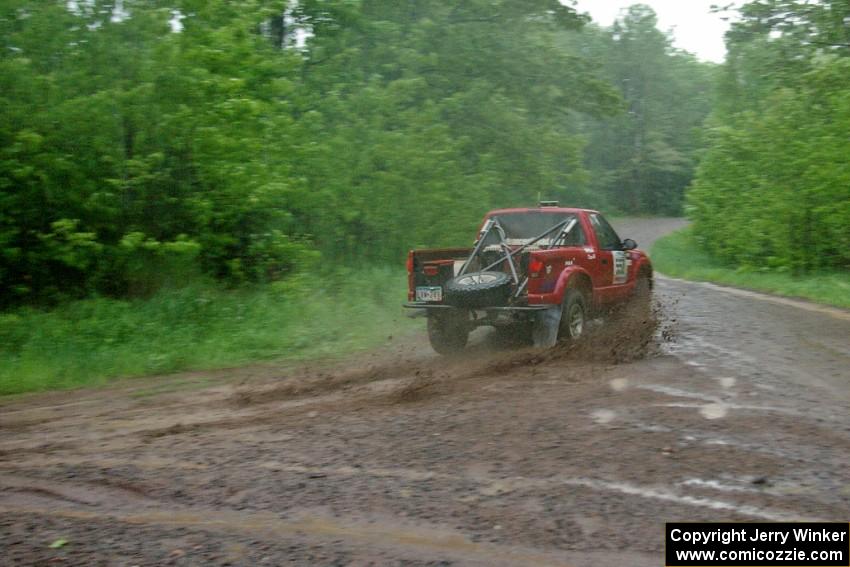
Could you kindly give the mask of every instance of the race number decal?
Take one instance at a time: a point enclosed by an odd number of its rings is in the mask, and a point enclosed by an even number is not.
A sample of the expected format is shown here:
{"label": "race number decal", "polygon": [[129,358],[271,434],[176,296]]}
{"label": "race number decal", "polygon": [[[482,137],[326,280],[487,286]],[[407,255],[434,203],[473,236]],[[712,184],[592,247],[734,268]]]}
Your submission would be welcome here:
{"label": "race number decal", "polygon": [[625,251],[612,251],[613,259],[613,284],[622,284],[626,282],[628,276],[627,271],[627,255]]}

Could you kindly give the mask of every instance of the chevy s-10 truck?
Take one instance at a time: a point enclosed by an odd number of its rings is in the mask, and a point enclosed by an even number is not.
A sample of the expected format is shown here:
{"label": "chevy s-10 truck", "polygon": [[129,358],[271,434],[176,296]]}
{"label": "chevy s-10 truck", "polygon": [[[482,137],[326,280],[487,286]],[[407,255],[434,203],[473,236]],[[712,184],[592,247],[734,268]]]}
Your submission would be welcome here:
{"label": "chevy s-10 truck", "polygon": [[557,340],[576,340],[585,332],[589,318],[628,301],[649,301],[653,283],[653,269],[648,257],[631,238],[622,240],[601,214],[594,210],[560,207],[554,202],[543,202],[539,207],[494,210],[486,214],[472,248],[410,250],[407,261],[409,291],[407,308],[422,310],[427,314],[429,341],[436,352],[447,355],[465,349],[470,331],[479,326],[490,325],[506,333],[527,335],[537,347],[553,346]]}

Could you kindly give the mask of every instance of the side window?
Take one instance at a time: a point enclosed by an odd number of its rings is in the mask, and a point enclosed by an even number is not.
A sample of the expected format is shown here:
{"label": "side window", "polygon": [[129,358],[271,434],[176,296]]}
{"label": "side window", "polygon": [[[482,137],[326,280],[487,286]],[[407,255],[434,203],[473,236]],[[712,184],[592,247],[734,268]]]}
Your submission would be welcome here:
{"label": "side window", "polygon": [[600,248],[604,250],[622,250],[622,245],[621,240],[609,223],[600,215],[595,214],[591,214],[590,219],[599,244]]}
{"label": "side window", "polygon": [[577,223],[566,236],[562,245],[568,247],[582,246],[587,244],[587,239],[581,223]]}

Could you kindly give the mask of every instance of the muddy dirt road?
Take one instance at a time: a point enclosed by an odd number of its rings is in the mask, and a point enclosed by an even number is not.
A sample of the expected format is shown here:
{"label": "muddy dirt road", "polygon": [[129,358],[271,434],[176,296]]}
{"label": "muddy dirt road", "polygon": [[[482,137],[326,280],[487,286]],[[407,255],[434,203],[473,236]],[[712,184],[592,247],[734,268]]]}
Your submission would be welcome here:
{"label": "muddy dirt road", "polygon": [[[494,351],[483,336],[464,358],[440,359],[431,353],[422,334],[391,342],[385,349],[338,364],[293,368],[266,366],[121,382],[108,389],[47,394],[0,401],[0,565],[140,565],[660,565],[664,521],[850,519],[850,313],[732,290],[659,278],[656,291],[663,314],[658,324],[628,319],[595,330],[600,349]],[[680,222],[645,220],[616,222],[622,236],[635,238],[644,246]],[[61,537],[68,543],[54,550],[47,546]]]}

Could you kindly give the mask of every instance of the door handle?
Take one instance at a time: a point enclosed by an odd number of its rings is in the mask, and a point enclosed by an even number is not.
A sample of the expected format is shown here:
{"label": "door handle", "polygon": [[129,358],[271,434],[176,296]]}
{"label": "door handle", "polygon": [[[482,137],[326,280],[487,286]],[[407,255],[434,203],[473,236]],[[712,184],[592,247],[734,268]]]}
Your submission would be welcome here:
{"label": "door handle", "polygon": [[604,265],[607,265],[608,264],[608,260],[606,259],[602,259],[601,263]]}

